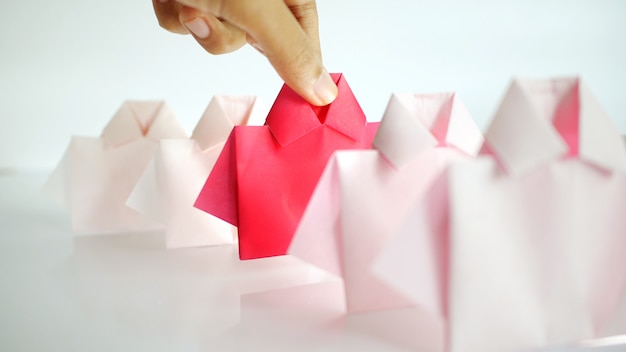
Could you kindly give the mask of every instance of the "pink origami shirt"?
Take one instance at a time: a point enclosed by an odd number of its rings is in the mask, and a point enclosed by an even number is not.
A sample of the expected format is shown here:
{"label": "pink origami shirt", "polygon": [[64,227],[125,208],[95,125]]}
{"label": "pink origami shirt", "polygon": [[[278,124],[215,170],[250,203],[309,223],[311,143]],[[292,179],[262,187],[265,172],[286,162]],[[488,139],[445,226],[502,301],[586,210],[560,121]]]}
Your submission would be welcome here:
{"label": "pink origami shirt", "polygon": [[168,107],[161,101],[127,101],[119,109],[104,129],[100,138],[72,136],[70,144],[62,160],[51,175],[44,188],[44,192],[48,193],[69,210],[73,229],[77,233],[98,233],[154,230],[162,228],[162,225],[126,206],[125,202],[158,147],[161,138],[187,139],[188,137]]}
{"label": "pink origami shirt", "polygon": [[[342,278],[345,286],[348,312],[369,311],[404,307],[417,303],[378,278],[373,271],[373,263],[407,215],[411,205],[431,188],[434,179],[453,162],[468,159],[477,153],[483,141],[481,133],[460,101],[452,92],[439,94],[403,95],[393,94],[374,140],[375,149],[364,151],[340,151],[335,153],[325,170],[306,210],[289,249],[290,254],[312,263]],[[435,285],[430,268],[416,268],[408,267],[397,270],[421,271],[424,276],[424,285]]]}
{"label": "pink origami shirt", "polygon": [[165,226],[165,245],[169,248],[230,244],[234,243],[235,229],[231,224],[198,209],[193,206],[197,196],[206,180],[234,126],[247,124],[248,120],[257,120],[264,117],[266,112],[256,97],[232,96],[214,96],[198,123],[190,139],[162,139],[157,151],[139,179],[127,201],[127,205],[143,214],[147,215]]}
{"label": "pink origami shirt", "polygon": [[[433,272],[442,282],[441,290],[431,290],[428,295],[439,295],[443,306],[440,313],[449,319],[449,351],[515,351],[550,345],[570,344],[577,341],[626,332],[626,319],[619,316],[618,307],[626,302],[626,167],[626,151],[621,137],[585,85],[575,78],[542,80],[515,80],[508,91],[486,134],[482,156],[469,163],[453,165],[438,182],[442,192],[449,192],[448,201],[433,214],[432,202],[417,202],[408,219],[374,265],[379,276],[411,297],[424,296],[423,278],[410,270],[417,263],[424,244],[435,243],[437,238],[444,238],[430,259],[431,263],[442,263],[443,270]],[[424,227],[424,223],[441,225],[437,227]]]}
{"label": "pink origami shirt", "polygon": [[215,166],[198,197],[195,206],[238,227],[240,259],[252,259],[286,254],[287,249],[307,203],[329,158],[334,151],[342,149],[361,149],[370,147],[378,124],[367,123],[366,118],[342,75],[332,74],[340,93],[335,101],[326,107],[313,107],[284,85],[268,115],[264,126],[235,126]]}

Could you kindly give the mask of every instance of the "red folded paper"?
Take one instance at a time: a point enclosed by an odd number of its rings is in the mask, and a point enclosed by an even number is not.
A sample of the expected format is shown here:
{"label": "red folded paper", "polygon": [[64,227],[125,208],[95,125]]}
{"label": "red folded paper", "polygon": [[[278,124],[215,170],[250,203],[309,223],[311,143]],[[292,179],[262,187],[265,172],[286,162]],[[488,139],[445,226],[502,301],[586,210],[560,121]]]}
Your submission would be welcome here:
{"label": "red folded paper", "polygon": [[324,107],[315,107],[305,101],[284,84],[263,126],[236,126],[229,137],[194,206],[238,227],[240,259],[250,259],[282,255],[286,254],[288,247],[310,197],[329,158],[334,151],[346,149],[364,149],[370,147],[379,123],[369,123],[345,80],[341,74],[331,74],[338,87],[339,95],[334,102]]}

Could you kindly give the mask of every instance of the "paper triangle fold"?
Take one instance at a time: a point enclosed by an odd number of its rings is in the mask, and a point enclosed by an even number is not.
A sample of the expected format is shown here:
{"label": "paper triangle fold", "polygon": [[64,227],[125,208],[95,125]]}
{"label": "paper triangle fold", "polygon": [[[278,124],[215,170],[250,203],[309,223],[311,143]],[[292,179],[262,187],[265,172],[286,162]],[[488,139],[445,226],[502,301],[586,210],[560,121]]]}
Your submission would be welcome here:
{"label": "paper triangle fold", "polygon": [[[366,118],[342,74],[330,74],[337,85],[339,93],[335,101],[326,107],[314,107],[305,101],[286,85],[282,87],[267,117],[266,122],[275,139],[283,147],[295,141],[312,130],[324,125],[334,129],[355,140],[359,140],[365,132]],[[350,115],[350,120],[344,117]]]}
{"label": "paper triangle fold", "polygon": [[176,119],[173,113],[163,101],[126,101],[120,107],[103,130],[101,135],[105,148],[109,148],[121,146],[144,137],[146,137],[156,140],[163,138],[187,138],[187,135]]}
{"label": "paper triangle fold", "polygon": [[483,141],[482,135],[464,106],[454,93],[439,93],[435,94],[393,94],[389,102],[374,142],[374,146],[384,155],[389,162],[397,168],[401,168],[409,164],[418,157],[420,153],[438,146],[452,146],[470,155],[475,155]]}
{"label": "paper triangle fold", "polygon": [[521,174],[550,160],[567,157],[576,157],[600,167],[610,170],[626,170],[626,149],[623,144],[622,138],[608,117],[583,83],[577,77],[541,80],[525,79],[517,79],[513,81],[486,133],[486,149],[494,154],[502,166],[511,174]]}
{"label": "paper triangle fold", "polygon": [[225,138],[236,125],[246,125],[251,117],[259,114],[261,109],[260,104],[255,96],[215,96],[208,105],[199,121],[193,131],[191,138],[197,141],[202,150],[206,150],[224,142]]}

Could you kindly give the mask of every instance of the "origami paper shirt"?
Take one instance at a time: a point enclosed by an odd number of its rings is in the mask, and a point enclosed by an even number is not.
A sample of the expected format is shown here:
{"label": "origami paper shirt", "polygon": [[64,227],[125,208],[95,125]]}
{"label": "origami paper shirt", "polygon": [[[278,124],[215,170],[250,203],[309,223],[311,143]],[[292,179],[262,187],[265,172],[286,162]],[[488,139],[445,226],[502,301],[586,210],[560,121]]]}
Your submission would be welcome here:
{"label": "origami paper shirt", "polygon": [[439,182],[443,191],[449,192],[449,202],[440,207],[429,222],[443,225],[433,230],[417,223],[426,217],[427,203],[417,204],[412,212],[413,216],[403,227],[376,263],[377,272],[413,298],[419,290],[419,279],[408,271],[400,273],[398,268],[406,268],[418,245],[443,237],[443,249],[436,252],[430,262],[443,262],[443,268],[449,271],[449,278],[442,272],[443,287],[439,292],[449,314],[449,345],[451,351],[514,351],[554,344],[560,344],[604,336],[608,331],[625,333],[626,326],[614,327],[618,303],[624,299],[626,284],[626,173],[626,151],[621,137],[586,87],[577,79],[514,80],[486,134],[482,156],[470,163],[453,165]]}
{"label": "origami paper shirt", "polygon": [[236,126],[230,136],[194,206],[238,226],[240,259],[248,259],[284,255],[305,207],[330,156],[336,150],[370,148],[378,123],[366,123],[366,118],[342,75],[332,74],[340,93],[332,104],[322,108],[311,106],[285,85],[282,89],[269,113],[264,126]]}
{"label": "origami paper shirt", "polygon": [[216,161],[227,138],[235,125],[244,125],[250,120],[265,115],[265,110],[255,97],[216,96],[212,100],[195,128],[190,140],[176,139],[161,139],[159,148],[135,187],[127,202],[130,207],[152,218],[165,225],[166,247],[172,248],[234,243],[235,229],[231,224],[193,207],[194,202]]}
{"label": "origami paper shirt", "polygon": [[[405,95],[396,94],[392,96],[374,141],[375,150],[357,151],[339,151],[334,155],[324,172],[307,208],[289,249],[289,253],[325,269],[344,279],[348,311],[353,312],[398,308],[415,303],[379,279],[372,271],[373,262],[385,246],[396,229],[404,220],[412,204],[429,189],[434,179],[452,162],[467,159],[476,154],[482,143],[482,135],[463,105],[453,93]],[[411,267],[396,270],[424,271],[423,275],[429,275],[431,268]],[[436,285],[430,277],[424,285]]]}
{"label": "origami paper shirt", "polygon": [[72,137],[70,144],[62,160],[51,175],[43,190],[70,210],[73,231],[77,233],[98,233],[152,230],[162,228],[159,224],[129,208],[125,204],[126,200],[158,146],[158,140],[165,138],[188,138],[168,107],[161,101],[127,101],[119,109],[104,129],[100,138],[80,137]]}

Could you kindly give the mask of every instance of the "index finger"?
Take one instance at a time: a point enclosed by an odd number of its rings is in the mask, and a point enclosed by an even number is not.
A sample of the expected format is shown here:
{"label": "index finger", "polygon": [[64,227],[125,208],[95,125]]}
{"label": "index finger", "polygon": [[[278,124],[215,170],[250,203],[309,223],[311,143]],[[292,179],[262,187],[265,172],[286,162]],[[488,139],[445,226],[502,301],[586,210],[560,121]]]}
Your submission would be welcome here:
{"label": "index finger", "polygon": [[316,2],[315,0],[283,0],[305,33],[312,41],[321,56],[318,22],[318,16]]}

